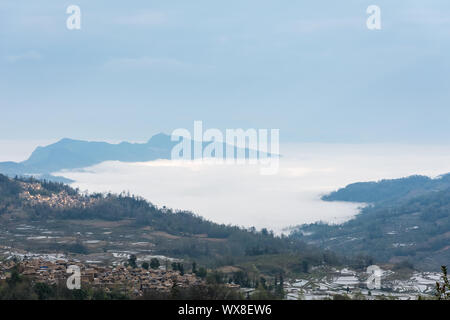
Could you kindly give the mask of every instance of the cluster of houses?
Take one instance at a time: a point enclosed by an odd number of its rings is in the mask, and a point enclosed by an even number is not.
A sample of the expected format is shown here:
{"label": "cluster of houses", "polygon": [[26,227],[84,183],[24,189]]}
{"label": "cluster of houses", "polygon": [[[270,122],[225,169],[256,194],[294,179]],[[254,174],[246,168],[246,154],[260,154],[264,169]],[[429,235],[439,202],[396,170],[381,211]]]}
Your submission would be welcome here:
{"label": "cluster of houses", "polygon": [[67,272],[69,266],[78,266],[81,272],[81,286],[100,288],[107,290],[117,289],[123,292],[131,293],[140,296],[144,294],[146,290],[155,290],[165,292],[170,291],[174,286],[179,287],[186,287],[204,284],[203,280],[194,274],[185,274],[181,275],[179,271],[165,270],[163,268],[153,269],[133,268],[129,266],[120,265],[111,267],[96,265],[90,265],[72,261],[62,260],[49,261],[41,259],[24,259],[21,261],[7,260],[0,263],[0,281],[4,281],[11,276],[11,270],[17,265],[19,273],[25,276],[32,277],[33,281],[46,283],[50,285],[60,283],[66,283],[68,278],[73,274]]}
{"label": "cluster of houses", "polygon": [[410,277],[403,280],[396,279],[395,272],[388,270],[383,270],[381,274],[380,283],[380,288],[376,289],[370,289],[367,283],[368,277],[367,273],[359,272],[345,268],[338,270],[333,268],[330,270],[326,270],[326,273],[318,271],[316,275],[310,275],[308,278],[292,280],[284,285],[287,300],[312,300],[333,299],[334,296],[346,296],[352,299],[364,299],[368,300],[383,299],[416,300],[420,296],[424,298],[429,298],[434,297],[434,293],[436,282],[441,280],[441,274],[434,272],[414,272]]}
{"label": "cluster of houses", "polygon": [[64,191],[57,193],[52,193],[51,195],[41,194],[40,191],[43,190],[40,183],[28,183],[20,182],[24,190],[21,194],[21,198],[25,200],[33,206],[40,204],[45,204],[51,207],[58,208],[72,208],[74,207],[83,208],[93,204],[96,200],[90,197],[75,196],[71,196]]}

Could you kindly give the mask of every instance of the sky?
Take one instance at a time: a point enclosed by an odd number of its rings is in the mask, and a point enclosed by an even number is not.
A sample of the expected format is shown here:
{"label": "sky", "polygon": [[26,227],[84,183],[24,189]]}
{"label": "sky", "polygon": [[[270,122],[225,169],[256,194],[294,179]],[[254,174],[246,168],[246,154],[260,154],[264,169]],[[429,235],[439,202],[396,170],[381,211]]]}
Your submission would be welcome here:
{"label": "sky", "polygon": [[[171,133],[176,128],[192,128],[194,120],[202,120],[207,128],[280,128],[280,139],[285,142],[370,143],[447,143],[450,137],[448,104],[450,93],[450,2],[446,0],[353,0],[339,1],[259,0],[195,1],[175,0],[148,1],[60,0],[1,0],[0,8],[0,139],[10,144],[16,141],[53,141],[65,137],[79,139],[117,141],[144,141],[157,132]],[[382,30],[368,30],[366,8],[374,4],[381,7]],[[67,7],[74,4],[81,8],[81,30],[66,29]]]}

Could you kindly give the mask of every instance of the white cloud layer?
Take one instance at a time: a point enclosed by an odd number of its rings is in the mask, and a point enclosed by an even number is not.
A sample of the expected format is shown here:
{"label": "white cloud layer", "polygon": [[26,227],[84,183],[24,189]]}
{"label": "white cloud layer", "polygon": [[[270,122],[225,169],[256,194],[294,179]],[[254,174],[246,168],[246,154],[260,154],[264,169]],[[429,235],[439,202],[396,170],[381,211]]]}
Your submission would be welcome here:
{"label": "white cloud layer", "polygon": [[414,174],[423,174],[433,176],[450,172],[450,148],[443,146],[370,145],[303,144],[283,147],[279,174],[272,176],[261,176],[257,166],[243,165],[214,165],[210,163],[160,161],[145,163],[132,163],[108,162],[84,170],[61,173],[57,173],[77,181],[74,185],[84,190],[104,192],[108,191],[117,192],[127,191],[144,197],[157,205],[190,210],[215,222],[261,228],[266,227],[279,232],[285,227],[322,220],[330,222],[342,222],[357,214],[358,204],[324,202],[319,199],[321,195],[353,182],[403,177]]}

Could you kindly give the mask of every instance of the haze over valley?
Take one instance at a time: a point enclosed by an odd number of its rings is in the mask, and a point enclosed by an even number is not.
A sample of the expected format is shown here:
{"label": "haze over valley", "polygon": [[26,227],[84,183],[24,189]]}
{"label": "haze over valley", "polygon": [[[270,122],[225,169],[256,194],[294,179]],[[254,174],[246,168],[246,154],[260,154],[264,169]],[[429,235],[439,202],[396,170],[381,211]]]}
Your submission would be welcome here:
{"label": "haze over valley", "polygon": [[[433,177],[450,171],[450,148],[443,146],[365,144],[281,144],[280,170],[277,175],[262,176],[257,165],[223,165],[213,164],[207,161],[179,161],[163,160],[127,163],[116,161],[108,161],[87,168],[55,172],[53,174],[74,180],[72,186],[91,192],[129,192],[143,197],[155,204],[183,210],[191,210],[195,213],[216,222],[258,228],[268,228],[280,233],[286,227],[318,221],[322,221],[334,223],[348,220],[356,214],[361,203],[326,202],[319,200],[322,195],[357,181],[368,181],[403,177],[415,174],[420,174]],[[6,147],[4,157],[9,152]]]}

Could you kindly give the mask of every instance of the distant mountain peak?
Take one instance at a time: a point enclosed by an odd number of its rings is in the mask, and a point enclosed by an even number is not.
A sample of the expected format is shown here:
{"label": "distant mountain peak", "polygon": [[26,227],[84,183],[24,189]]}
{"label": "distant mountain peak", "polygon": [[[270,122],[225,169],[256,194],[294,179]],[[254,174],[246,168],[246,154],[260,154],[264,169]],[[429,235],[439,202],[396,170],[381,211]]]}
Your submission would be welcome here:
{"label": "distant mountain peak", "polygon": [[171,136],[164,133],[159,133],[154,135],[148,140],[147,144],[150,144],[155,146],[159,146],[162,144],[166,144],[171,142]]}
{"label": "distant mountain peak", "polygon": [[[172,149],[178,142],[171,140],[171,136],[164,133],[158,133],[151,137],[147,143],[133,143],[125,142],[114,144],[103,142],[76,140],[68,138],[64,138],[55,143],[42,147],[36,148],[28,159],[20,163],[12,162],[0,162],[0,172],[9,176],[22,175],[45,176],[51,179],[53,173],[64,170],[79,169],[96,165],[106,161],[137,162],[144,162],[157,160],[161,159],[170,160]],[[225,144],[221,147],[225,148]]]}
{"label": "distant mountain peak", "polygon": [[52,145],[60,145],[69,144],[77,142],[84,142],[84,141],[72,139],[70,138],[63,138],[61,139]]}
{"label": "distant mountain peak", "polygon": [[31,175],[40,176],[44,175],[51,178],[51,174],[58,171],[82,168],[92,166],[105,161],[140,162],[150,161],[160,159],[169,159],[170,153],[174,143],[170,141],[170,136],[161,133],[152,137],[148,143],[133,143],[125,142],[117,144],[112,144],[105,142],[94,142],[64,138],[52,144],[45,146],[36,148],[28,159],[20,163],[14,162],[0,162],[0,172],[9,176],[22,175]]}

